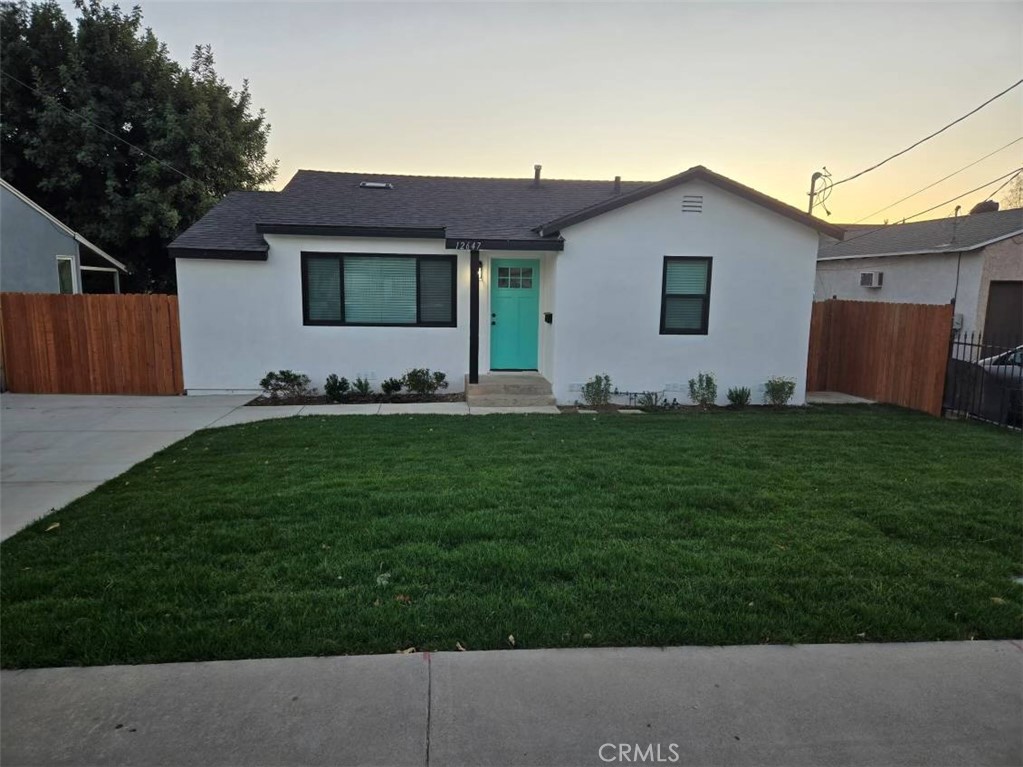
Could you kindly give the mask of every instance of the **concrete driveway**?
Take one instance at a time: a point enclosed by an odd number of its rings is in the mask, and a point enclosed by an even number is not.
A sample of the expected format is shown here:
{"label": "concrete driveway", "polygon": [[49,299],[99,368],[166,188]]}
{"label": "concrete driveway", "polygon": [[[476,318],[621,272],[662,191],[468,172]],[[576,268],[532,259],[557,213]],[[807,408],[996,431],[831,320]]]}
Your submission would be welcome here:
{"label": "concrete driveway", "polygon": [[227,416],[251,399],[251,395],[184,397],[149,397],[70,395],[35,395],[6,393],[0,396],[0,539],[5,539],[50,510],[60,508],[162,449],[196,431],[219,421],[232,422]]}

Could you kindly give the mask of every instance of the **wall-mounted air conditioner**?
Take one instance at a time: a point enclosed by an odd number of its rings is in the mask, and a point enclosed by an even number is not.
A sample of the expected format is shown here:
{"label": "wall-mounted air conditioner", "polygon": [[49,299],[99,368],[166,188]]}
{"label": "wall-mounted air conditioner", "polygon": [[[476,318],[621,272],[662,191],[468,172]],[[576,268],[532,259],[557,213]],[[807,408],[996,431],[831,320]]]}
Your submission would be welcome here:
{"label": "wall-mounted air conditioner", "polygon": [[883,281],[884,273],[879,271],[860,272],[860,286],[870,288],[881,288],[883,285]]}

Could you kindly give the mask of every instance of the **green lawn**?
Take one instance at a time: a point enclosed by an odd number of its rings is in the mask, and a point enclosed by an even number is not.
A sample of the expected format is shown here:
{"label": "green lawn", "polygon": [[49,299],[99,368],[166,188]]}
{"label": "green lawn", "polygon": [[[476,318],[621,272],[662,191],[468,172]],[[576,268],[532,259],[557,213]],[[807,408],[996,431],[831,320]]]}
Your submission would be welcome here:
{"label": "green lawn", "polygon": [[1021,435],[879,407],[646,415],[304,417],[198,432],[0,545],[0,658],[4,667],[123,663],[426,650],[482,649],[535,647],[928,640],[1020,637],[1021,512]]}

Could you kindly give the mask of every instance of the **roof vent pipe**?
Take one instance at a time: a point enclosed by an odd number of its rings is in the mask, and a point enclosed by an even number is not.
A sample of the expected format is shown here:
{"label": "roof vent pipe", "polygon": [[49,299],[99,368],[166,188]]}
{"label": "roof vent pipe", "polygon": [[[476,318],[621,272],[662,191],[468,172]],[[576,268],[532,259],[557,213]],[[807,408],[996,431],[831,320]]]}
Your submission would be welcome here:
{"label": "roof vent pipe", "polygon": [[534,187],[539,187],[540,183],[540,177],[542,165],[538,164],[534,164],[534,181],[533,183]]}
{"label": "roof vent pipe", "polygon": [[614,194],[620,194],[621,190],[621,176],[615,176],[614,181]]}

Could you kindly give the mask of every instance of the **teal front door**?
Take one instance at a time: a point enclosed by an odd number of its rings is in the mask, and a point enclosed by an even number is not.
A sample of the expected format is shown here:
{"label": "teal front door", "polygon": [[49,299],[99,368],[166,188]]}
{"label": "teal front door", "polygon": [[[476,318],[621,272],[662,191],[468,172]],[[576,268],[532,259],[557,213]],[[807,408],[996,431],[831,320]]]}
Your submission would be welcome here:
{"label": "teal front door", "polygon": [[491,311],[490,364],[491,370],[536,370],[538,366],[539,295],[540,262],[536,260],[502,260],[491,261],[490,297]]}

